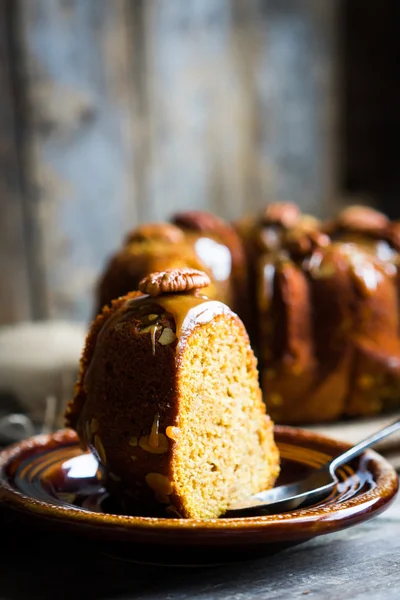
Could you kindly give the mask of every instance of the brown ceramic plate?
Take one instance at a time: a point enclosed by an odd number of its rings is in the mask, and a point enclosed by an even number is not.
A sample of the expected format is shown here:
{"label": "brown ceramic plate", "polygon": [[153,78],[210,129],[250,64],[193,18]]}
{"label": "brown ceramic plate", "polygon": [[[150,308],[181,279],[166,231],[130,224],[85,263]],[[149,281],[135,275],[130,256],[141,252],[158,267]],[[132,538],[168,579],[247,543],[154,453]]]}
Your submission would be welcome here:
{"label": "brown ceramic plate", "polygon": [[[316,536],[333,532],[358,524],[377,515],[387,508],[398,490],[398,477],[391,465],[377,453],[370,451],[338,471],[340,482],[327,499],[312,507],[278,515],[236,519],[192,520],[139,517],[117,514],[112,503],[96,477],[97,465],[92,456],[80,450],[74,433],[70,430],[61,430],[53,434],[36,436],[9,447],[0,453],[0,502],[43,527],[71,532],[97,539],[110,554],[144,562],[180,564],[224,563],[230,560],[277,551],[283,547],[304,541]],[[328,460],[346,449],[348,445],[309,431],[277,425],[275,435],[280,450],[282,471],[278,484],[297,480],[305,476]]]}

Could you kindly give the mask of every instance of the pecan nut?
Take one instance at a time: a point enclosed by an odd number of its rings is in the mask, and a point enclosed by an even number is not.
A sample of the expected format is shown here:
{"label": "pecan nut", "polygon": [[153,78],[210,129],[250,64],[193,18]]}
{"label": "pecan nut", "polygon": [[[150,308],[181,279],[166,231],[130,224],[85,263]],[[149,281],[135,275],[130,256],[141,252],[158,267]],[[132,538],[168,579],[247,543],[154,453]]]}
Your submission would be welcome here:
{"label": "pecan nut", "polygon": [[296,256],[304,256],[312,253],[317,249],[326,247],[330,244],[330,240],[329,236],[321,232],[313,231],[300,233],[287,238],[285,246],[290,253]]}
{"label": "pecan nut", "polygon": [[291,253],[295,255],[303,256],[308,254],[319,248],[325,247],[329,245],[330,239],[321,229],[319,219],[306,215],[301,217],[295,227],[288,231],[285,236],[284,243],[286,249]]}
{"label": "pecan nut", "polygon": [[389,224],[389,219],[382,213],[374,209],[367,206],[358,205],[354,205],[346,208],[339,213],[336,219],[336,223],[339,228],[362,233],[378,234],[384,231]]}
{"label": "pecan nut", "polygon": [[186,292],[209,286],[211,281],[208,275],[202,271],[189,268],[182,268],[180,269],[170,269],[163,271],[150,274],[140,281],[139,286],[140,291],[151,296],[156,296],[165,293],[173,293]]}
{"label": "pecan nut", "polygon": [[263,225],[279,225],[286,229],[293,227],[298,221],[300,217],[300,211],[296,204],[289,202],[277,202],[268,204],[263,213],[261,220]]}

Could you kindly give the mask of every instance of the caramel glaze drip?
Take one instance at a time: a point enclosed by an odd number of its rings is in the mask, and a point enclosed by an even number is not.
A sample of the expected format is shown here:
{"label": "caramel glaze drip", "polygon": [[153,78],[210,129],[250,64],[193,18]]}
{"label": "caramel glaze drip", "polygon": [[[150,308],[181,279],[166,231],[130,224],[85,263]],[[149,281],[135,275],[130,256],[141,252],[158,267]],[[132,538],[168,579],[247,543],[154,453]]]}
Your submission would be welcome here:
{"label": "caramel glaze drip", "polygon": [[[232,311],[225,305],[218,301],[210,300],[204,296],[193,294],[174,294],[157,297],[156,304],[160,305],[167,313],[171,314],[175,322],[176,330],[176,334],[179,339],[183,338],[198,325],[204,324],[210,322],[213,318],[219,314],[228,314]],[[146,299],[138,298],[131,302],[145,303]],[[154,303],[154,298],[150,298],[150,304]]]}
{"label": "caramel glaze drip", "polygon": [[151,431],[149,438],[149,445],[155,448],[157,448],[159,444],[159,429],[160,415],[157,413],[154,418],[154,419]]}
{"label": "caramel glaze drip", "polygon": [[98,336],[102,335],[104,330],[108,330],[138,314],[146,314],[146,307],[149,306],[149,313],[155,313],[158,306],[165,310],[161,313],[168,313],[174,318],[176,329],[176,336],[180,339],[184,337],[198,325],[207,323],[213,319],[216,315],[231,313],[231,310],[225,305],[219,301],[209,300],[207,297],[191,293],[181,294],[167,294],[155,297],[145,296],[128,300],[125,304],[120,307],[116,312],[105,324]]}
{"label": "caramel glaze drip", "polygon": [[[393,285],[397,286],[398,269],[392,262],[383,260],[375,252],[376,242],[371,242],[369,246],[361,246],[354,243],[340,241],[331,243],[329,247],[316,250],[312,255],[299,266],[308,276],[311,272],[311,279],[318,274],[335,278],[338,272],[346,269],[354,285],[354,289],[362,302],[362,314],[360,306],[354,307],[348,318],[351,319],[353,333],[357,332],[354,319],[360,318],[359,313],[363,315],[363,321],[359,326],[358,335],[366,338],[377,335],[376,330],[371,327],[376,320],[377,308],[373,300],[377,292],[381,294],[388,281],[392,279]],[[266,364],[271,364],[280,360],[280,354],[272,350],[274,337],[272,324],[280,323],[277,330],[281,336],[287,333],[286,344],[288,348],[295,337],[295,332],[287,330],[288,325],[286,321],[291,299],[296,298],[295,311],[303,315],[305,308],[300,309],[300,300],[292,292],[286,299],[282,296],[280,301],[285,303],[285,319],[273,312],[273,299],[280,290],[283,281],[275,279],[276,270],[282,272],[280,266],[275,257],[267,254],[260,267],[261,278],[258,301],[262,317],[260,323],[264,344],[262,350]],[[290,286],[294,285],[295,273],[289,271],[290,279]],[[397,365],[397,353],[392,352],[387,360],[395,360]],[[297,336],[302,340],[309,340],[304,331]],[[397,329],[395,323],[392,332],[392,337],[397,339]],[[299,264],[294,260],[287,263],[293,266]],[[398,343],[392,342],[391,348],[398,348]],[[384,309],[393,314],[394,307]],[[391,336],[389,331],[385,331],[385,336]],[[370,321],[367,331],[364,326]],[[390,301],[384,296],[386,302]],[[311,347],[312,339],[308,346]]]}
{"label": "caramel glaze drip", "polygon": [[[167,313],[171,315],[175,321],[176,333],[179,344],[175,345],[177,357],[182,346],[181,342],[196,326],[210,322],[216,316],[220,314],[233,314],[231,310],[223,303],[208,298],[197,293],[178,293],[161,295],[156,297],[144,296],[127,300],[104,324],[97,337],[97,344],[106,333],[135,317],[137,319],[139,315]],[[94,364],[96,360],[96,350],[84,376],[84,387],[89,386]],[[155,348],[155,331],[152,337],[152,348],[154,354]],[[158,322],[154,322],[154,329],[158,326]]]}
{"label": "caramel glaze drip", "polygon": [[156,335],[158,328],[159,330],[159,326],[157,323],[151,326],[151,335],[152,349],[152,353],[154,357],[156,353]]}
{"label": "caramel glaze drip", "polygon": [[391,263],[385,262],[375,255],[370,256],[368,252],[358,248],[355,244],[347,243],[342,243],[340,246],[342,253],[347,259],[350,271],[360,293],[365,297],[371,296],[382,282],[385,277],[393,278],[396,274],[396,267]]}

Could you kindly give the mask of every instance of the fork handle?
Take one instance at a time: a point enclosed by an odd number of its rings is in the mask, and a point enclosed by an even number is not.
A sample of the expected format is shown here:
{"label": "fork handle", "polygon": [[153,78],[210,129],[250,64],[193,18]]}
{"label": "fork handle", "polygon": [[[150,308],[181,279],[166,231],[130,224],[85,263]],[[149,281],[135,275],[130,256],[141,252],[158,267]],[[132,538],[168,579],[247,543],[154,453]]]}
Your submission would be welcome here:
{"label": "fork handle", "polygon": [[400,428],[400,418],[398,420],[366,438],[342,454],[332,460],[329,464],[329,470],[333,473],[336,469],[359,455],[366,449],[370,447],[383,438],[391,434]]}

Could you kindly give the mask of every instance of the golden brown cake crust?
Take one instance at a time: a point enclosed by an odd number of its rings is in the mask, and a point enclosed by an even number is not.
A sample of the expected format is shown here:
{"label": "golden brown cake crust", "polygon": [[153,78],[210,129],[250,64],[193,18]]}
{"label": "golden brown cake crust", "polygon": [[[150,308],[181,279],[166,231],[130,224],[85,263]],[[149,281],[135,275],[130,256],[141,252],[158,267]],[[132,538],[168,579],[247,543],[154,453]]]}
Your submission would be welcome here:
{"label": "golden brown cake crust", "polygon": [[110,307],[105,305],[100,314],[92,321],[82,354],[80,361],[80,369],[75,387],[73,400],[67,404],[65,416],[65,422],[66,426],[76,429],[78,420],[79,419],[86,395],[83,387],[85,375],[94,355],[98,336],[104,325],[111,316],[128,300],[140,297],[143,295],[140,291],[132,291],[124,297],[119,298],[113,301]]}
{"label": "golden brown cake crust", "polygon": [[125,239],[125,244],[129,244],[135,242],[144,242],[155,241],[176,243],[174,244],[182,243],[184,239],[184,235],[181,229],[171,224],[165,223],[151,223],[147,224],[144,224],[133,230],[128,233]]}

